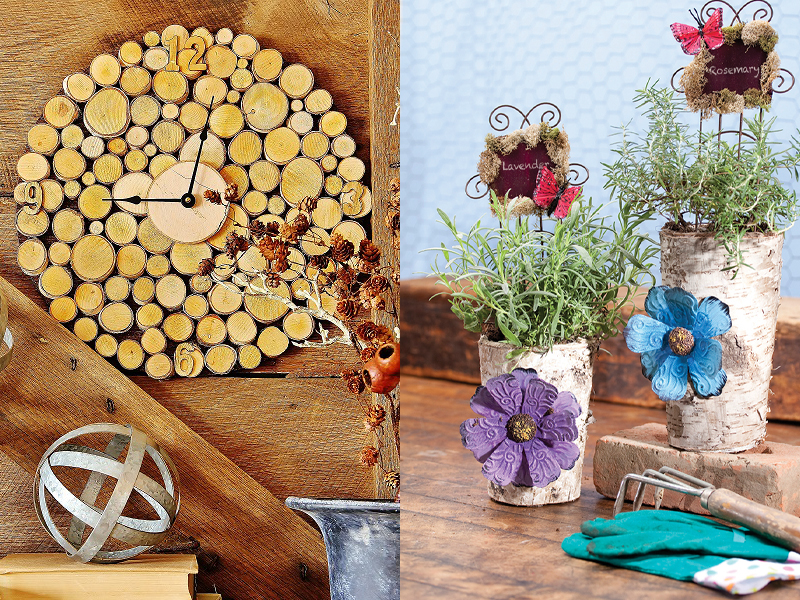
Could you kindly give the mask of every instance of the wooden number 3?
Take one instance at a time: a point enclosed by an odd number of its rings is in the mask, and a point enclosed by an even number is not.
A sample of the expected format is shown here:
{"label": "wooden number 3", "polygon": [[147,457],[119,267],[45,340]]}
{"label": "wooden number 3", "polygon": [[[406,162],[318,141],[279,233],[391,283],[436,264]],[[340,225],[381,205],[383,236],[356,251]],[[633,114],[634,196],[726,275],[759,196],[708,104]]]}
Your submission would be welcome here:
{"label": "wooden number 3", "polygon": [[178,36],[174,36],[168,40],[169,50],[169,61],[165,68],[166,71],[172,71],[195,72],[207,70],[207,64],[201,60],[206,50],[205,40],[199,36],[191,36],[185,41],[183,49],[179,47],[180,40]]}

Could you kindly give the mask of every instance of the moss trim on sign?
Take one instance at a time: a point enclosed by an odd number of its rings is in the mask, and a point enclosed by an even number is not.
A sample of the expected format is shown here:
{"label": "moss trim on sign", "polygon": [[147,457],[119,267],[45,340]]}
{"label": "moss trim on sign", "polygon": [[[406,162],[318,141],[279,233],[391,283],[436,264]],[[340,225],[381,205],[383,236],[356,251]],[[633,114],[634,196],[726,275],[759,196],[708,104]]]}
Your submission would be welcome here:
{"label": "moss trim on sign", "polygon": [[[570,168],[569,162],[570,146],[567,134],[563,129],[551,126],[546,122],[541,122],[502,136],[495,136],[491,133],[486,136],[486,149],[481,153],[477,168],[481,182],[489,187],[497,179],[501,166],[501,156],[506,156],[524,143],[529,148],[534,148],[543,142],[548,156],[553,166],[552,171],[559,185],[563,185],[567,180]],[[543,210],[536,206],[530,197],[522,196],[510,199],[498,195],[498,200],[505,205],[513,202],[511,209],[514,217],[542,212]]]}
{"label": "moss trim on sign", "polygon": [[741,95],[726,88],[708,93],[702,92],[707,82],[706,73],[707,65],[713,58],[704,41],[700,51],[683,71],[680,81],[685,93],[689,109],[694,112],[700,112],[702,120],[709,118],[714,111],[720,114],[741,113],[747,108],[762,108],[768,110],[772,101],[771,89],[772,83],[777,76],[780,68],[780,58],[774,49],[779,37],[771,24],[763,20],[755,20],[747,23],[738,23],[732,26],[722,28],[725,45],[732,45],[741,42],[748,46],[756,46],[768,54],[761,68],[759,88],[750,88]]}

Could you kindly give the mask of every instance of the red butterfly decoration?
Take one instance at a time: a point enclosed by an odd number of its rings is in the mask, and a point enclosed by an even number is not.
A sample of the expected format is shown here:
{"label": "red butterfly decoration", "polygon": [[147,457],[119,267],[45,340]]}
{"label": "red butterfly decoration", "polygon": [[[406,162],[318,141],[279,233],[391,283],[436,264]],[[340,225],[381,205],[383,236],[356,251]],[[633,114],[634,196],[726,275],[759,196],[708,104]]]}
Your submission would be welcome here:
{"label": "red butterfly decoration", "polygon": [[697,54],[700,50],[702,40],[711,49],[715,49],[721,46],[724,40],[724,37],[721,30],[722,24],[722,9],[718,8],[711,16],[704,25],[697,10],[689,12],[697,22],[698,27],[678,23],[674,23],[670,26],[675,39],[680,42],[683,50],[686,54],[693,55]]}
{"label": "red butterfly decoration", "polygon": [[568,216],[571,205],[575,199],[581,192],[581,188],[576,186],[570,187],[566,183],[562,186],[559,186],[554,175],[547,166],[543,166],[539,173],[533,198],[536,205],[546,210],[548,216],[555,215],[557,219],[562,219]]}

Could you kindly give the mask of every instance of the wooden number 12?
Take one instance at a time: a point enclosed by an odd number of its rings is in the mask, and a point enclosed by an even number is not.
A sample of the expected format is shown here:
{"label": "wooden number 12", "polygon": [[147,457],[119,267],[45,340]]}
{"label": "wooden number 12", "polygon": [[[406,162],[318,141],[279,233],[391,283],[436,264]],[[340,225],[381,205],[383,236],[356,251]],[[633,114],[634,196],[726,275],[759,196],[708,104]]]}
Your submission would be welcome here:
{"label": "wooden number 12", "polygon": [[[206,47],[204,39],[199,36],[191,36],[185,41],[183,49],[179,48],[179,37],[175,35],[167,41],[169,48],[169,61],[165,68],[166,71],[177,71],[182,70],[179,61],[179,53],[191,52],[184,67],[184,71],[194,72],[207,70],[207,64],[201,61],[201,57],[205,54]],[[183,62],[183,56],[180,61]]]}

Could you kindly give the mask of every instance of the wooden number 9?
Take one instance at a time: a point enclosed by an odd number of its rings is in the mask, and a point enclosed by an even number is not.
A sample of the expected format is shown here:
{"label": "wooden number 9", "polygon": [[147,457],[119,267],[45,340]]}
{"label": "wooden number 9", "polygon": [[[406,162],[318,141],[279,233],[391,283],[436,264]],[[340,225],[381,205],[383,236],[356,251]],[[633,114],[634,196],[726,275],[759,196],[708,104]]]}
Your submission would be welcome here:
{"label": "wooden number 9", "polygon": [[42,188],[38,182],[27,182],[23,192],[25,203],[24,207],[25,212],[31,215],[38,214],[42,208],[43,198]]}

